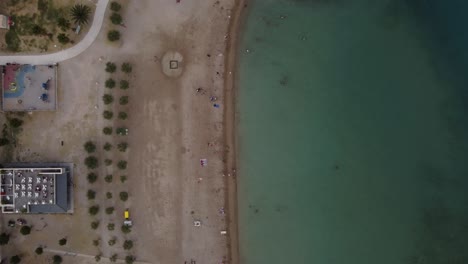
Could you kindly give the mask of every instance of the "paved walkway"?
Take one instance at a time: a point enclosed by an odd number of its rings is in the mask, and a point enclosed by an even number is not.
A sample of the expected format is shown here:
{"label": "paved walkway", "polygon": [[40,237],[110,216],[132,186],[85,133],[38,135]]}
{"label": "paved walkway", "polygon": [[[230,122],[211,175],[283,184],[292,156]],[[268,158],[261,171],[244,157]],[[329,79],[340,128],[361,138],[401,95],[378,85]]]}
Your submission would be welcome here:
{"label": "paved walkway", "polygon": [[36,65],[45,64],[51,64],[63,61],[74,57],[78,55],[87,49],[94,41],[99,33],[102,26],[105,14],[106,8],[108,4],[109,0],[98,0],[92,24],[87,34],[80,42],[73,46],[69,48],[55,53],[39,55],[12,55],[0,56],[0,65],[3,65],[7,63],[30,64]]}

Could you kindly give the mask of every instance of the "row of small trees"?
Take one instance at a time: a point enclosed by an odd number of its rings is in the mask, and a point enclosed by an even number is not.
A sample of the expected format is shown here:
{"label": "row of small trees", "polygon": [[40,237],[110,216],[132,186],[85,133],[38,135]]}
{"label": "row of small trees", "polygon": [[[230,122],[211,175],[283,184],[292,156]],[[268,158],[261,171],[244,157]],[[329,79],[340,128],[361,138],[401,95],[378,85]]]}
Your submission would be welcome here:
{"label": "row of small trees", "polygon": [[[110,8],[112,12],[109,18],[110,18],[111,23],[115,25],[123,25],[123,21],[122,17],[119,12],[121,11],[122,6],[117,2],[113,1],[110,5]],[[121,35],[119,31],[115,29],[111,29],[110,31],[109,29],[107,36],[109,41],[113,42],[119,40]]]}

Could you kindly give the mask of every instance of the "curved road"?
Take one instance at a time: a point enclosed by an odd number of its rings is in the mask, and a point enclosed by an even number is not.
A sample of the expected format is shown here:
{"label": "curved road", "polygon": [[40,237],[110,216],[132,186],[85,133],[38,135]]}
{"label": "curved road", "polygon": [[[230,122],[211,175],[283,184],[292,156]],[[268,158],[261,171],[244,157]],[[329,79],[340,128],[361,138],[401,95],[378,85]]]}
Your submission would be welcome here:
{"label": "curved road", "polygon": [[51,64],[63,61],[74,57],[78,55],[88,48],[94,41],[99,33],[102,26],[105,14],[106,8],[108,4],[109,0],[98,0],[96,7],[94,16],[92,24],[87,34],[80,42],[73,46],[69,48],[55,53],[39,55],[12,55],[0,56],[0,65],[3,65],[7,63],[30,64],[37,65]]}

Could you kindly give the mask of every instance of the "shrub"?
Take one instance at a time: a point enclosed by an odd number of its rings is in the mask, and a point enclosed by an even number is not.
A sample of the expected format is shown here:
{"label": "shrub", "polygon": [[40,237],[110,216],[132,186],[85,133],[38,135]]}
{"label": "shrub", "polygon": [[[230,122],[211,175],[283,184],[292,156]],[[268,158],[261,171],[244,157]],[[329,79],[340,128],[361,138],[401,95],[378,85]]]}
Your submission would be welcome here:
{"label": "shrub", "polygon": [[70,40],[67,34],[63,33],[60,33],[57,37],[57,41],[58,39],[59,43],[64,44],[66,44],[70,42]]}
{"label": "shrub", "polygon": [[11,118],[13,119],[9,120],[10,125],[14,128],[18,128],[19,127],[23,124],[23,120],[16,118]]}
{"label": "shrub", "polygon": [[62,263],[62,257],[58,255],[54,255],[53,258],[53,264],[58,264]]}
{"label": "shrub", "polygon": [[111,199],[113,197],[111,192],[107,192],[106,194],[106,198],[109,199]]}
{"label": "shrub", "polygon": [[95,239],[97,240],[93,240],[93,245],[95,246],[99,246],[99,239]]}
{"label": "shrub", "polygon": [[121,71],[127,73],[131,73],[132,71],[132,67],[130,63],[126,62],[122,64],[121,67]]}
{"label": "shrub", "polygon": [[122,96],[121,98],[120,96],[119,102],[121,105],[125,105],[128,104],[129,101],[129,97],[127,96]]}
{"label": "shrub", "polygon": [[32,27],[31,32],[34,35],[43,35],[47,33],[45,29],[40,26],[36,24]]}
{"label": "shrub", "polygon": [[17,255],[15,255],[10,258],[10,263],[13,264],[19,264],[21,262],[21,258]]}
{"label": "shrub", "polygon": [[5,35],[5,41],[7,45],[8,50],[12,51],[16,51],[15,52],[20,50],[21,41],[16,31],[17,30],[8,30]]}
{"label": "shrub", "polygon": [[68,20],[63,17],[59,17],[57,21],[57,25],[61,28],[62,31],[65,31],[69,29],[70,25],[70,24],[69,20]]}
{"label": "shrub", "polygon": [[118,114],[118,118],[122,120],[128,119],[127,118],[128,116],[126,112],[119,112]]}
{"label": "shrub", "polygon": [[94,173],[92,172],[88,174],[87,178],[89,183],[93,183],[96,182],[97,178],[97,175]]}
{"label": "shrub", "polygon": [[108,243],[109,246],[112,246],[116,244],[116,238],[113,238],[109,240]]}
{"label": "shrub", "polygon": [[0,146],[4,146],[9,144],[10,142],[7,138],[3,137],[1,138],[0,139]]}
{"label": "shrub", "polygon": [[123,176],[120,176],[120,180],[123,184],[127,179],[128,178],[124,175],[121,175]]}
{"label": "shrub", "polygon": [[99,226],[100,222],[98,221],[95,221],[91,222],[91,228],[93,229],[97,229]]}
{"label": "shrub", "polygon": [[96,215],[99,211],[99,207],[98,205],[94,205],[95,206],[91,206],[89,209],[89,214],[92,215]]}
{"label": "shrub", "polygon": [[112,145],[108,142],[106,142],[103,147],[104,150],[106,151],[110,151],[112,149]]}
{"label": "shrub", "polygon": [[117,254],[114,254],[108,259],[112,262],[116,262],[117,258]]}
{"label": "shrub", "polygon": [[113,223],[109,223],[107,226],[107,227],[109,231],[113,231],[115,228],[115,224]]}
{"label": "shrub", "polygon": [[111,62],[107,62],[106,64],[106,68],[105,71],[109,73],[113,73],[115,72],[117,67],[115,66],[117,65]]}
{"label": "shrub", "polygon": [[123,248],[126,250],[130,250],[133,246],[133,241],[131,240],[125,240],[123,244]]}
{"label": "shrub", "polygon": [[43,252],[43,248],[41,247],[37,247],[35,251],[35,252],[37,255],[41,255]]}
{"label": "shrub", "polygon": [[124,161],[122,160],[118,162],[117,167],[122,170],[123,170],[127,168],[127,161]]}
{"label": "shrub", "polygon": [[115,210],[114,207],[107,207],[106,210],[106,214],[112,214],[114,211]]}
{"label": "shrub", "polygon": [[122,225],[121,230],[122,232],[126,234],[131,232],[131,227],[127,225]]}
{"label": "shrub", "polygon": [[105,180],[107,183],[111,183],[112,182],[113,176],[111,175],[107,175],[105,176]]}
{"label": "shrub", "polygon": [[104,104],[109,105],[107,104],[111,104],[114,100],[113,96],[109,94],[104,94],[102,98],[103,98],[103,100]]}
{"label": "shrub", "polygon": [[126,192],[120,192],[120,193],[119,195],[121,200],[123,201],[127,201],[128,199],[128,193]]}
{"label": "shrub", "polygon": [[67,239],[65,238],[63,238],[58,241],[60,242],[58,242],[60,246],[63,246],[67,244]]}
{"label": "shrub", "polygon": [[96,193],[96,192],[92,190],[88,190],[87,193],[87,197],[90,201],[91,200],[95,199]]}
{"label": "shrub", "polygon": [[101,255],[96,255],[95,257],[95,261],[98,262],[101,260]]}
{"label": "shrub", "polygon": [[96,148],[96,146],[93,142],[89,141],[87,141],[84,145],[84,150],[85,148],[86,152],[91,153],[95,152]]}
{"label": "shrub", "polygon": [[119,151],[124,152],[125,152],[128,146],[129,145],[125,142],[122,142],[117,145],[119,146],[117,146]]}
{"label": "shrub", "polygon": [[90,169],[94,169],[98,167],[98,159],[94,156],[87,156],[89,157],[85,158],[85,165]]}
{"label": "shrub", "polygon": [[116,30],[110,30],[107,35],[109,41],[113,42],[119,40],[120,38],[120,32]]}
{"label": "shrub", "polygon": [[111,78],[110,78],[106,80],[105,83],[105,87],[112,89],[114,88],[116,84],[115,80],[114,80]]}
{"label": "shrub", "polygon": [[4,245],[8,244],[10,236],[9,235],[5,233],[1,233],[0,236],[0,245]]}
{"label": "shrub", "polygon": [[31,227],[29,226],[22,226],[20,230],[20,233],[23,235],[29,235],[31,231]]}
{"label": "shrub", "polygon": [[112,127],[104,127],[103,130],[103,134],[107,135],[111,135],[113,131]]}
{"label": "shrub", "polygon": [[118,25],[122,24],[122,16],[120,14],[116,13],[112,13],[111,17],[110,15],[110,19],[112,23],[113,24]]}
{"label": "shrub", "polygon": [[129,88],[129,82],[126,80],[121,80],[120,83],[120,89],[121,89],[125,90]]}
{"label": "shrub", "polygon": [[121,5],[118,3],[114,1],[112,3],[111,1],[110,8],[111,10],[115,12],[117,12],[121,10]]}
{"label": "shrub", "polygon": [[127,264],[133,264],[135,260],[135,257],[131,255],[127,256],[126,255],[125,262]]}

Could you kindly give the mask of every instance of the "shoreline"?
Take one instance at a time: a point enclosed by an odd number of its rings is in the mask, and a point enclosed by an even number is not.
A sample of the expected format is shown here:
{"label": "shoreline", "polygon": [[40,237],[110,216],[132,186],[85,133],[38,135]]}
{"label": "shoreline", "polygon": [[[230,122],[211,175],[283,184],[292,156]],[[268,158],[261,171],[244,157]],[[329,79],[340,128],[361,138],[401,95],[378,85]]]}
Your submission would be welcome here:
{"label": "shoreline", "polygon": [[[237,58],[241,21],[243,10],[246,6],[246,0],[235,0],[233,11],[233,17],[228,26],[228,41],[226,45],[225,69],[224,88],[225,105],[224,114],[224,141],[226,146],[224,171],[230,173],[233,169],[237,168],[237,155],[236,150],[237,146],[236,137],[236,94],[237,90],[235,76],[237,73]],[[227,258],[231,264],[239,264],[240,257],[239,252],[238,216],[237,191],[237,176],[234,171],[232,177],[225,177],[225,207],[229,213],[227,219],[228,240],[227,243],[228,254]]]}

